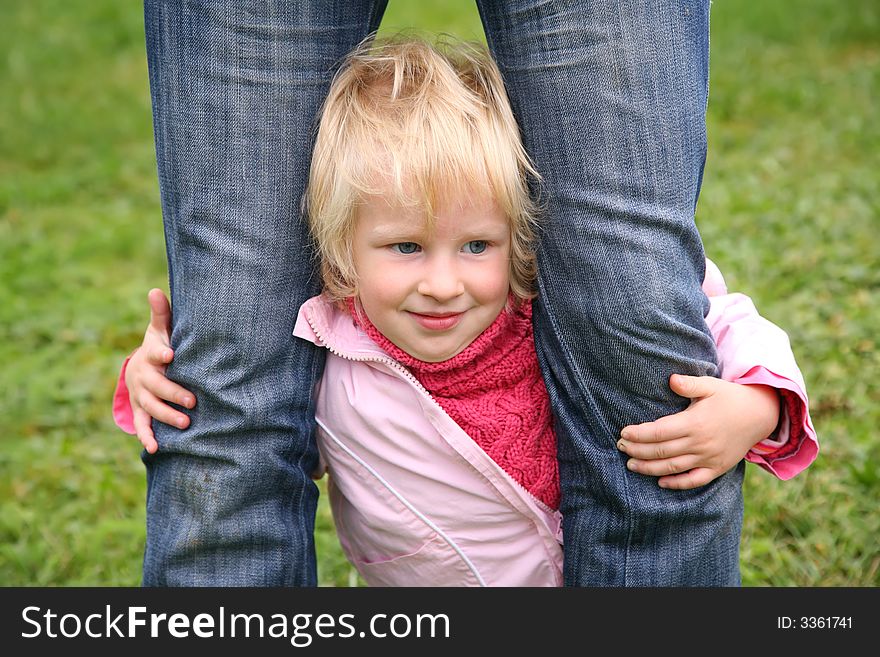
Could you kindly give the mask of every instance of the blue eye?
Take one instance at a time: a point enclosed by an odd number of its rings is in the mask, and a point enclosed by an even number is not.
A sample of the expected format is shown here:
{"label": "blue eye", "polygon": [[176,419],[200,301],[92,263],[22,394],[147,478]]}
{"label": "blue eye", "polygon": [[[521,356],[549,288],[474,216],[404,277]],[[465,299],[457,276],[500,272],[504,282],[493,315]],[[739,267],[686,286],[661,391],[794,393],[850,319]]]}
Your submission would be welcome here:
{"label": "blue eye", "polygon": [[392,250],[404,255],[409,255],[415,253],[420,250],[420,246],[416,243],[412,242],[403,242],[391,245]]}
{"label": "blue eye", "polygon": [[474,254],[481,254],[486,250],[488,246],[488,242],[484,240],[476,240],[468,242],[464,247],[464,250],[469,253]]}

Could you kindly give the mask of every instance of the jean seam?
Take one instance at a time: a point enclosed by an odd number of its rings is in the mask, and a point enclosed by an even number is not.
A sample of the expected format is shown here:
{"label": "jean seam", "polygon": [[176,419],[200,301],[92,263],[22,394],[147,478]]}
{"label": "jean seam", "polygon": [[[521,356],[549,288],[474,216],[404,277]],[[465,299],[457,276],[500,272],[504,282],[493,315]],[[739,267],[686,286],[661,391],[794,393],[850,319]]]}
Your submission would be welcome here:
{"label": "jean seam", "polygon": [[[580,385],[583,381],[583,377],[562,339],[555,314],[550,304],[550,297],[546,295],[543,281],[539,276],[538,281],[539,297],[551,326],[557,344],[565,359],[575,372]],[[623,565],[624,585],[628,585],[628,567],[633,531],[632,512],[631,514],[632,502],[628,479],[625,474],[622,478],[622,489],[626,497],[625,514],[627,529],[627,538],[624,550],[624,561]],[[583,389],[582,385],[578,387]]]}

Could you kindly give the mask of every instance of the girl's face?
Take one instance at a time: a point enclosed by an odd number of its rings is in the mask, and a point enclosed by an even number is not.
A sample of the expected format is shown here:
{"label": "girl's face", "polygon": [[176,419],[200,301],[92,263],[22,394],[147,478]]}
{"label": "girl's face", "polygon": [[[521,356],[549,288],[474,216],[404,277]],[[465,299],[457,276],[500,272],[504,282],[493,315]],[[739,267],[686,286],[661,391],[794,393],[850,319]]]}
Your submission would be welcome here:
{"label": "girl's face", "polygon": [[365,313],[374,326],[394,344],[417,359],[428,362],[439,362],[453,357],[462,351],[492,323],[506,305],[509,289],[510,233],[508,219],[491,199],[463,200],[443,204],[430,231],[418,210],[392,207],[381,196],[371,196],[358,208],[353,241],[353,259],[358,278],[358,297]]}

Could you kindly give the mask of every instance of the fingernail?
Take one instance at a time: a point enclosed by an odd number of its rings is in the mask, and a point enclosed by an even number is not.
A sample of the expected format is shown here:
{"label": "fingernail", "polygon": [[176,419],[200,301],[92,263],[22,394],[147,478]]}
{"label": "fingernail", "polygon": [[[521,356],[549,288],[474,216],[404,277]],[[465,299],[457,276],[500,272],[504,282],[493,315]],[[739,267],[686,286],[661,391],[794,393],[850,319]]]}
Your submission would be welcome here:
{"label": "fingernail", "polygon": [[631,432],[627,429],[625,429],[621,431],[621,438],[626,439],[632,438],[631,437]]}
{"label": "fingernail", "polygon": [[628,460],[626,464],[626,466],[629,470],[634,471],[635,471],[635,461],[633,460]]}
{"label": "fingernail", "polygon": [[166,350],[163,354],[163,359],[165,360],[169,360],[172,358],[173,354],[171,350]]}
{"label": "fingernail", "polygon": [[179,428],[183,428],[187,425],[187,420],[182,418],[181,418],[177,420],[177,425]]}
{"label": "fingernail", "polygon": [[194,401],[191,397],[183,397],[182,400],[182,404],[186,407],[191,407]]}
{"label": "fingernail", "polygon": [[627,445],[625,441],[621,439],[621,440],[618,441],[616,445],[618,450],[623,451],[625,451]]}

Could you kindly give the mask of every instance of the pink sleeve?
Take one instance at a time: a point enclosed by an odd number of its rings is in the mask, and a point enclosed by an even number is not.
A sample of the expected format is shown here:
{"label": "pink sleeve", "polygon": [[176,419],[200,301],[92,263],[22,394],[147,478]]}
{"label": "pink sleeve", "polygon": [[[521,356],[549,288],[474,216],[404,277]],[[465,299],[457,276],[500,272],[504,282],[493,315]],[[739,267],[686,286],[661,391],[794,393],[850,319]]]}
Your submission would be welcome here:
{"label": "pink sleeve", "polygon": [[127,366],[131,357],[131,354],[124,362],[121,369],[113,399],[112,410],[113,418],[117,426],[125,432],[131,434],[136,434],[133,419],[133,412],[130,403],[129,396],[129,392],[125,383],[125,375]]}
{"label": "pink sleeve", "polygon": [[777,389],[781,399],[780,423],[772,436],[758,443],[746,456],[746,460],[756,464],[783,480],[789,479],[803,470],[816,459],[819,447],[816,434],[810,418],[805,384],[792,352],[787,334],[774,324],[759,315],[751,299],[744,295],[735,293],[710,296],[711,307],[706,319],[717,345],[721,375],[724,380],[747,385],[767,385]]}

